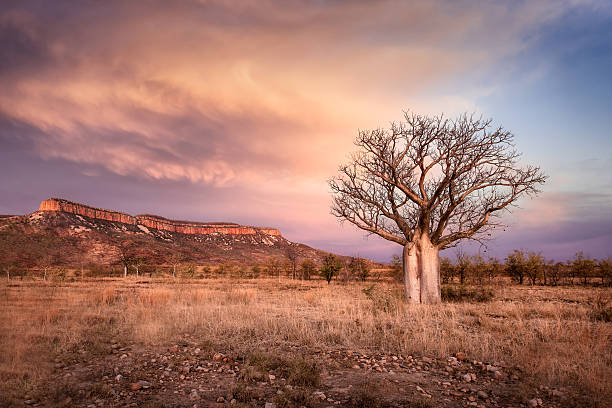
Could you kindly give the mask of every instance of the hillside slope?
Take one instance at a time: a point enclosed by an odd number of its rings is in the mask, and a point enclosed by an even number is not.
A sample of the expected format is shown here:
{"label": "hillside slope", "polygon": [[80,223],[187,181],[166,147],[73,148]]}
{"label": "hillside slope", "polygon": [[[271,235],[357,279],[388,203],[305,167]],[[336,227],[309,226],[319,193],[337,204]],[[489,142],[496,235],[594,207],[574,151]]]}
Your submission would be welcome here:
{"label": "hillside slope", "polygon": [[0,218],[0,260],[26,266],[39,264],[42,258],[51,258],[53,263],[76,265],[83,263],[107,264],[118,263],[127,247],[133,255],[144,258],[146,263],[165,264],[177,261],[211,264],[234,262],[253,265],[265,262],[269,257],[286,257],[287,253],[293,251],[302,259],[308,258],[318,260],[325,253],[302,244],[290,242],[282,236],[277,229],[246,226],[231,223],[201,223],[186,221],[175,221],[152,215],[132,216],[114,211],[100,209],[59,199],[42,201],[40,210],[27,215]]}

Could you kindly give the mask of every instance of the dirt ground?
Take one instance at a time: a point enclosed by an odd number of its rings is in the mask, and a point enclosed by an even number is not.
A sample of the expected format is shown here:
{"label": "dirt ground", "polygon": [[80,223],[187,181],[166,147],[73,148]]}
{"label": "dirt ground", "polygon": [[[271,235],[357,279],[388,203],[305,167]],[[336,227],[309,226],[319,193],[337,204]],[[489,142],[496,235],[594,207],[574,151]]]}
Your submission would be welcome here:
{"label": "dirt ground", "polygon": [[[24,404],[35,406],[124,406],[179,407],[270,406],[345,407],[518,407],[530,405],[552,407],[561,402],[564,391],[537,388],[522,381],[519,371],[488,365],[484,362],[460,360],[454,357],[444,359],[388,354],[360,354],[347,349],[327,350],[311,350],[289,345],[262,353],[253,365],[252,354],[242,355],[221,350],[215,352],[203,351],[195,340],[188,340],[167,348],[149,348],[135,345],[111,344],[108,355],[91,360],[77,359],[66,364],[56,363],[52,382],[48,394],[40,399],[24,400]],[[262,368],[261,359],[271,366]],[[309,367],[308,362],[314,362],[315,367]]]}

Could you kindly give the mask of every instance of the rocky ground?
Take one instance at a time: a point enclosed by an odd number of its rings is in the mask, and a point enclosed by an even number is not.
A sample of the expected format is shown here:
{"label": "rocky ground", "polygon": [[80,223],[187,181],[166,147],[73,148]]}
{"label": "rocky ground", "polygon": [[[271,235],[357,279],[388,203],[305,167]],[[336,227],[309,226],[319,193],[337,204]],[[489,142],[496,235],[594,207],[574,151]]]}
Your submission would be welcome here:
{"label": "rocky ground", "polygon": [[148,348],[112,342],[107,354],[91,360],[78,353],[55,360],[54,382],[37,395],[26,395],[23,402],[27,406],[138,407],[195,407],[256,406],[268,408],[297,407],[550,407],[563,405],[566,391],[533,386],[523,379],[519,371],[490,362],[472,361],[462,352],[444,359],[392,354],[366,354],[344,349],[308,350],[287,345],[263,352],[238,353],[234,351],[215,350],[186,336],[186,340],[169,347]]}

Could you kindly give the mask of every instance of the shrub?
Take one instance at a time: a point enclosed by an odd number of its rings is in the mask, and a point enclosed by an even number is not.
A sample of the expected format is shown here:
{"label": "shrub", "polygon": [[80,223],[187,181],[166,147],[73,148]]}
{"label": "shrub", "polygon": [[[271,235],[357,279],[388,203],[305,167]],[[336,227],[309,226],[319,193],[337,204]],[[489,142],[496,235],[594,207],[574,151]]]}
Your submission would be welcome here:
{"label": "shrub", "polygon": [[373,312],[390,312],[398,310],[400,308],[402,301],[402,294],[397,290],[386,289],[388,290],[382,290],[374,285],[369,286],[371,287],[362,290],[366,297],[372,301],[372,308]]}
{"label": "shrub", "polygon": [[492,300],[494,296],[494,292],[490,289],[486,288],[471,288],[463,286],[457,286],[450,285],[442,287],[441,292],[442,299],[445,301],[454,302],[487,302]]}
{"label": "shrub", "polygon": [[600,294],[600,295],[588,303],[592,308],[589,312],[589,315],[592,320],[599,321],[608,322],[612,322],[612,305],[610,299]]}
{"label": "shrub", "polygon": [[291,389],[285,389],[281,394],[277,394],[274,400],[278,408],[301,407],[316,407],[317,405],[311,396],[311,393],[304,389],[298,388],[293,388]]}
{"label": "shrub", "polygon": [[320,369],[315,361],[303,358],[295,358],[297,359],[290,360],[286,369],[287,379],[289,384],[301,386],[316,386],[319,384],[320,376]]}

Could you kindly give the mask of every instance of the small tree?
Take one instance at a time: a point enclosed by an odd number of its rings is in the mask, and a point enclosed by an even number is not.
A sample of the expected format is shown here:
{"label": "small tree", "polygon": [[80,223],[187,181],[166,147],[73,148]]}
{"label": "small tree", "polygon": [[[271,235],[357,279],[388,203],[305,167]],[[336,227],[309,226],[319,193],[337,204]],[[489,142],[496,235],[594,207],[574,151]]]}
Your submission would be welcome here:
{"label": "small tree", "polygon": [[517,279],[519,284],[523,284],[523,281],[525,276],[527,260],[525,254],[520,250],[515,249],[512,254],[509,254],[506,258],[506,264],[508,273],[514,278]]}
{"label": "small tree", "polygon": [[133,242],[127,241],[122,243],[116,247],[118,254],[119,263],[123,266],[124,278],[127,277],[128,269],[132,264],[135,257],[135,246]]}
{"label": "small tree", "polygon": [[601,259],[598,263],[598,267],[602,285],[610,286],[612,283],[612,258],[608,257],[607,259]]}
{"label": "small tree", "polygon": [[299,259],[299,253],[297,249],[297,244],[290,244],[285,251],[285,255],[288,261],[293,281],[297,276],[298,263]]}
{"label": "small tree", "polygon": [[464,115],[455,120],[449,120],[442,117],[428,117],[405,113],[405,123],[394,124],[387,130],[360,131],[355,143],[359,149],[348,164],[340,167],[339,176],[329,181],[334,197],[332,213],[340,219],[351,223],[361,229],[403,246],[403,266],[406,299],[416,303],[436,303],[441,301],[439,269],[439,251],[457,245],[460,241],[469,239],[480,241],[487,238],[494,227],[500,225],[498,218],[512,207],[523,196],[537,193],[537,187],[546,180],[538,166],[519,167],[520,154],[514,148],[513,135],[502,128],[492,128],[491,121]]}
{"label": "small tree", "polygon": [[258,265],[255,265],[251,267],[251,277],[254,279],[258,278],[261,273],[262,268]]}
{"label": "small tree", "polygon": [[360,280],[364,282],[366,281],[370,273],[371,269],[370,263],[366,259],[357,257],[351,257],[348,264],[348,270],[350,270],[350,274]]}
{"label": "small tree", "polygon": [[333,254],[328,254],[323,257],[323,264],[320,269],[320,273],[322,277],[326,280],[329,285],[334,276],[336,276],[343,266],[341,261],[338,257]]}
{"label": "small tree", "polygon": [[489,258],[488,265],[489,277],[489,281],[491,281],[495,278],[500,277],[503,273],[505,268],[497,258]]}
{"label": "small tree", "polygon": [[133,257],[131,260],[131,265],[134,269],[136,274],[136,277],[139,277],[140,273],[140,268],[144,265],[145,261],[146,260],[142,257]]}
{"label": "small tree", "polygon": [[489,276],[488,265],[481,255],[475,255],[469,258],[469,264],[467,268],[470,279],[475,283],[479,285],[483,285],[485,280]]}
{"label": "small tree", "polygon": [[535,285],[537,280],[542,278],[543,274],[543,270],[545,266],[545,260],[540,253],[533,252],[529,252],[526,260],[525,267],[525,273],[531,282],[532,285]]}
{"label": "small tree", "polygon": [[185,268],[183,274],[184,277],[189,278],[194,278],[195,274],[197,271],[197,265],[190,263]]}
{"label": "small tree", "polygon": [[316,265],[314,261],[311,259],[307,258],[302,261],[302,262],[300,266],[300,274],[302,279],[306,280],[310,280],[311,276],[315,275],[316,269]]}
{"label": "small tree", "polygon": [[584,255],[584,254],[581,250],[575,254],[574,258],[571,262],[571,267],[573,275],[583,279],[583,284],[587,286],[588,279],[592,273],[595,265],[595,261],[589,257]]}
{"label": "small tree", "polygon": [[278,276],[278,279],[280,283],[280,276],[282,268],[281,262],[280,262],[278,258],[274,257],[271,257],[267,259],[265,267],[266,273],[271,276]]}
{"label": "small tree", "polygon": [[11,278],[11,274],[16,270],[16,266],[13,262],[7,261],[0,263],[0,267],[6,276],[8,281],[10,282]]}
{"label": "small tree", "polygon": [[471,260],[469,256],[460,251],[457,254],[457,263],[456,268],[460,283],[462,285],[465,283],[466,277],[472,266],[471,264]]}
{"label": "small tree", "polygon": [[177,252],[172,252],[168,259],[169,262],[172,267],[172,276],[176,278],[176,273],[177,267],[178,267],[184,262],[185,262],[186,258],[183,253]]}
{"label": "small tree", "polygon": [[564,270],[565,266],[562,262],[556,262],[550,260],[547,266],[547,273],[548,283],[552,286],[557,286],[560,282],[563,275]]}
{"label": "small tree", "polygon": [[440,259],[440,274],[442,282],[447,284],[453,281],[455,273],[455,267],[447,256]]}

